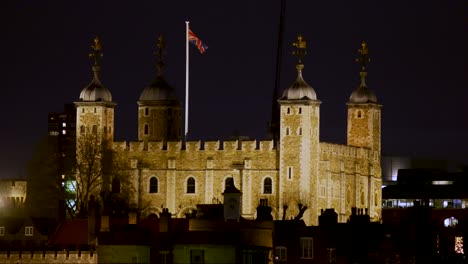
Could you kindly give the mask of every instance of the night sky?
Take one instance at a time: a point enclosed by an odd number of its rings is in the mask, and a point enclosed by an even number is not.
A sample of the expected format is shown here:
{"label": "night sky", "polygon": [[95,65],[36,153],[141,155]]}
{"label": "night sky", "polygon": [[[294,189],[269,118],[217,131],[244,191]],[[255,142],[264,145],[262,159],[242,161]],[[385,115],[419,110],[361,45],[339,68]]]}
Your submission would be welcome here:
{"label": "night sky", "polygon": [[[179,98],[184,102],[185,68],[185,21],[190,19],[192,31],[209,47],[206,53],[200,55],[194,47],[190,47],[190,139],[224,139],[236,133],[258,139],[266,138],[267,124],[271,114],[272,91],[274,87],[276,54],[280,8],[280,0],[194,1],[11,1],[4,2],[1,11],[1,92],[0,117],[3,121],[0,136],[3,140],[0,150],[0,177],[24,177],[25,166],[38,140],[47,133],[47,116],[49,112],[62,111],[65,103],[77,101],[81,90],[92,80],[91,61],[88,57],[93,38],[97,35],[101,38],[104,55],[101,71],[101,81],[110,90],[117,105],[115,122],[116,140],[135,140],[137,136],[137,102],[140,92],[154,79],[156,71],[154,54],[158,34],[164,35],[167,43],[165,78],[177,91]],[[304,78],[315,90],[321,103],[320,140],[328,142],[346,144],[346,103],[351,93],[359,85],[359,67],[355,61],[362,39],[367,41],[371,60],[367,82],[382,105],[382,155],[411,156],[468,161],[468,33],[468,5],[466,0],[430,1],[325,1],[291,0],[287,2],[284,29],[284,47],[281,77],[281,91],[294,82],[296,58],[291,55],[291,44],[300,32],[308,42],[308,54],[304,60]]]}

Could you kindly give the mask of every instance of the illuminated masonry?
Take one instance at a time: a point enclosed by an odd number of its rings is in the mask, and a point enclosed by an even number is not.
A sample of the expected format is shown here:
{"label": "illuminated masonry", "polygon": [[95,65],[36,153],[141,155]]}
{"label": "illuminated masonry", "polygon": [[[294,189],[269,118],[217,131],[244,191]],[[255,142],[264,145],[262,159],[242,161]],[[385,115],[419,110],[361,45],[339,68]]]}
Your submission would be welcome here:
{"label": "illuminated masonry", "polygon": [[[319,142],[320,103],[314,90],[302,78],[301,48],[305,48],[305,42],[300,38],[296,44],[299,61],[297,68],[298,75],[296,81],[286,90],[278,101],[280,109],[278,144],[271,140],[257,142],[253,140],[227,141],[189,141],[181,142],[182,112],[181,102],[174,97],[173,88],[169,86],[160,72],[153,83],[142,91],[138,104],[138,142],[113,142],[114,149],[128,157],[130,165],[130,175],[134,190],[133,202],[138,204],[148,200],[151,205],[145,206],[144,215],[159,214],[164,206],[178,217],[182,217],[199,203],[216,203],[221,201],[227,178],[232,177],[235,185],[242,193],[242,215],[246,218],[255,218],[256,208],[261,198],[268,199],[274,219],[283,219],[283,206],[288,205],[285,220],[298,215],[298,202],[308,206],[303,218],[308,225],[317,225],[320,209],[333,208],[338,212],[340,222],[346,221],[350,215],[352,207],[367,208],[372,219],[379,219],[381,214],[381,108],[374,93],[368,89],[366,83],[367,46],[363,43],[359,59],[361,66],[361,85],[351,94],[348,104],[348,114],[347,145]],[[109,91],[99,82],[96,69],[94,81],[83,90],[77,103],[77,135],[95,129],[113,139],[114,116],[113,111],[115,105]]]}

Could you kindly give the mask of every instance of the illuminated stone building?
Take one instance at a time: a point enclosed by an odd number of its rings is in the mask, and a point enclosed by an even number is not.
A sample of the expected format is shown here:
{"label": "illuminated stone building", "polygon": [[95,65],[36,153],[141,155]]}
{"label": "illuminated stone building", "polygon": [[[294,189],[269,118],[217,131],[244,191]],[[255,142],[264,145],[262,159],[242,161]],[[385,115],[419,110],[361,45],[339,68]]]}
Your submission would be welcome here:
{"label": "illuminated stone building", "polygon": [[[113,142],[113,148],[128,157],[130,166],[130,175],[133,186],[133,202],[137,205],[147,201],[150,206],[145,206],[144,215],[159,215],[163,207],[181,218],[191,210],[195,210],[197,204],[217,203],[222,200],[221,194],[227,182],[232,179],[241,192],[241,213],[244,218],[251,219],[256,217],[256,208],[260,199],[268,199],[274,219],[289,219],[298,215],[300,203],[308,207],[303,218],[308,225],[316,225],[320,209],[335,208],[340,222],[346,221],[351,214],[351,207],[368,208],[370,217],[379,220],[381,212],[381,107],[378,103],[375,95],[366,85],[367,46],[363,42],[359,57],[361,82],[351,95],[347,104],[348,112],[347,145],[320,142],[320,102],[316,92],[303,78],[304,65],[302,59],[306,46],[305,41],[300,37],[295,45],[299,61],[296,66],[297,78],[283,93],[278,100],[280,111],[280,130],[278,142],[272,140],[196,141],[182,141],[182,103],[175,97],[174,89],[164,79],[160,70],[155,80],[141,92],[138,102],[138,140],[129,142]],[[81,92],[79,99],[75,104],[77,109],[77,137],[87,133],[102,133],[112,141],[114,130],[114,103],[110,92],[99,80],[99,67],[96,63],[93,67],[94,77],[92,83]],[[163,65],[160,59],[159,68]]]}

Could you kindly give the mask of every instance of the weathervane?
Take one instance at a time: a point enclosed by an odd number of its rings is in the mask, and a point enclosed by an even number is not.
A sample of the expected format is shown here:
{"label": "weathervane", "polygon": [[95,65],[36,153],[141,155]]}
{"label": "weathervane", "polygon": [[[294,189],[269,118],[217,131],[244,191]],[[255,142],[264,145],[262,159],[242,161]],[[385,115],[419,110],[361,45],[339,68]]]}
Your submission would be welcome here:
{"label": "weathervane", "polygon": [[362,73],[363,72],[365,72],[367,67],[367,63],[370,62],[370,59],[368,55],[368,49],[367,45],[365,41],[362,41],[362,45],[361,43],[362,48],[360,49],[358,49],[358,51],[360,55],[357,59],[356,57],[356,62],[358,62],[360,64]]}
{"label": "weathervane", "polygon": [[98,37],[96,36],[94,39],[94,44],[90,46],[92,50],[90,54],[89,52],[89,57],[94,59],[94,66],[99,66],[99,59],[103,57],[102,48],[101,42],[100,41]]}
{"label": "weathervane", "polygon": [[299,65],[300,64],[302,64],[302,58],[307,54],[306,47],[306,42],[303,38],[302,35],[299,34],[296,42],[292,43],[293,46],[296,47],[296,50],[291,53],[296,56],[297,56]]}
{"label": "weathervane", "polygon": [[163,69],[164,65],[164,61],[163,60],[165,52],[166,44],[164,37],[161,35],[159,35],[157,45],[157,50],[155,51],[155,55],[156,55],[158,60],[157,63],[158,76],[161,76],[162,74]]}

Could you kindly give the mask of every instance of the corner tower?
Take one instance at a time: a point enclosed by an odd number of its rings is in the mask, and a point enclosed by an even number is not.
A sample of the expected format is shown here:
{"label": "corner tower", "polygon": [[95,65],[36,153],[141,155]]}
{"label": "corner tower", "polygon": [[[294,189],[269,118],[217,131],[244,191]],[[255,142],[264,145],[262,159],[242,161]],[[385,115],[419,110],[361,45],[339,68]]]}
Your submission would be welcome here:
{"label": "corner tower", "polygon": [[369,89],[366,84],[367,70],[367,64],[370,60],[368,56],[368,48],[364,40],[361,45],[361,49],[358,50],[360,55],[356,60],[360,65],[361,69],[360,74],[361,82],[357,89],[353,91],[347,104],[348,108],[347,137],[347,144],[351,146],[369,148],[372,152],[374,156],[377,155],[380,161],[381,147],[381,105],[377,103],[377,98],[374,92]]}
{"label": "corner tower", "polygon": [[302,74],[304,67],[302,63],[302,58],[306,53],[306,43],[300,35],[297,42],[292,45],[297,48],[294,54],[298,57],[297,72],[297,77],[294,83],[288,88],[284,92],[282,96],[278,101],[280,105],[279,164],[279,183],[280,207],[286,208],[283,218],[288,219],[295,217],[300,213],[300,208],[299,204],[305,205],[310,208],[304,216],[304,219],[308,225],[316,223],[317,213],[313,206],[317,204],[314,197],[316,197],[315,192],[318,173],[319,155],[319,129],[320,103],[314,90],[311,86],[304,81]]}
{"label": "corner tower", "polygon": [[94,134],[99,135],[110,144],[114,138],[114,108],[116,104],[112,100],[111,92],[102,84],[99,78],[100,68],[100,60],[102,57],[102,47],[98,37],[96,37],[92,46],[91,45],[92,51],[89,55],[89,57],[94,59],[94,63],[92,68],[93,72],[93,78],[90,84],[81,91],[79,99],[75,104],[77,113],[76,129],[77,143],[79,138],[87,134]]}
{"label": "corner tower", "polygon": [[182,119],[181,102],[176,98],[174,89],[163,78],[162,73],[164,65],[163,58],[165,51],[165,41],[163,37],[159,35],[156,54],[158,59],[157,64],[158,73],[155,80],[147,87],[141,93],[138,103],[138,140],[145,141],[177,141],[181,140],[181,131]]}

